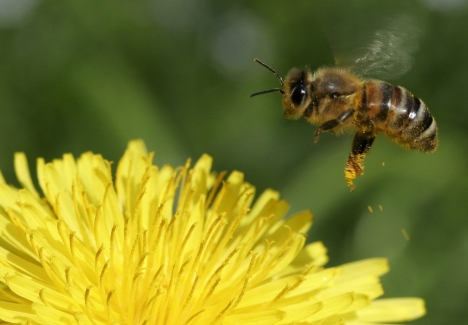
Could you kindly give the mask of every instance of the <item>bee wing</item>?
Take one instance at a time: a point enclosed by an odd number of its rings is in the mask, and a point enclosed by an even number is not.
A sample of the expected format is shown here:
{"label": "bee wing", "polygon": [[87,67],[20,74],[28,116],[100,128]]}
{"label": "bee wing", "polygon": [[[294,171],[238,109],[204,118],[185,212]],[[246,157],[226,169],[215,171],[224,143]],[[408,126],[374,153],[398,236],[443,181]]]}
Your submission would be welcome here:
{"label": "bee wing", "polygon": [[[384,22],[383,27],[374,31],[367,38],[367,44],[354,44],[354,48],[350,51],[331,45],[334,52],[335,63],[339,66],[347,68],[352,72],[357,74],[365,78],[393,79],[398,77],[409,71],[413,64],[413,54],[418,48],[418,42],[422,34],[421,24],[415,17],[405,14],[401,14],[387,19]],[[350,47],[350,41],[346,46]]]}

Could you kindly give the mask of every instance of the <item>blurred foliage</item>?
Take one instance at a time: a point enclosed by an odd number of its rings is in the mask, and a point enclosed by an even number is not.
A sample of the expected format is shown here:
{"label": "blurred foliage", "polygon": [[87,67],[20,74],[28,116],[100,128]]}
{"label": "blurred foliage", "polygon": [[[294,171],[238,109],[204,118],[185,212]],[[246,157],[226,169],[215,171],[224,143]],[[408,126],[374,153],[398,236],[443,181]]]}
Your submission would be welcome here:
{"label": "blurred foliage", "polygon": [[[7,180],[14,183],[12,156],[14,151],[25,151],[32,161],[38,155],[49,160],[68,152],[76,154],[91,150],[117,162],[129,139],[144,138],[149,149],[156,152],[156,163],[183,164],[188,156],[197,159],[204,151],[214,156],[215,171],[240,169],[260,192],[268,187],[278,189],[291,206],[291,213],[310,208],[315,215],[315,224],[308,240],[323,240],[329,249],[332,265],[374,256],[388,256],[393,271],[383,279],[386,296],[420,296],[427,300],[428,315],[413,324],[463,323],[468,317],[466,306],[468,295],[468,167],[468,113],[464,96],[468,82],[468,0],[372,1],[235,1],[179,0],[90,2],[76,1],[3,0],[0,4],[0,124],[1,146],[0,165]],[[356,181],[357,189],[350,193],[343,179],[343,170],[353,135],[334,136],[324,133],[317,145],[312,142],[314,128],[305,121],[287,121],[282,118],[281,102],[278,93],[249,98],[250,93],[278,86],[278,79],[252,60],[257,56],[284,76],[291,67],[307,65],[312,68],[333,64],[332,45],[352,48],[353,44],[365,44],[368,34],[381,27],[384,18],[402,13],[412,15],[422,31],[411,72],[391,82],[402,85],[424,100],[437,120],[441,144],[435,154],[406,151],[381,136],[377,140],[366,163],[366,174]],[[402,234],[403,229],[409,234],[409,242]]]}

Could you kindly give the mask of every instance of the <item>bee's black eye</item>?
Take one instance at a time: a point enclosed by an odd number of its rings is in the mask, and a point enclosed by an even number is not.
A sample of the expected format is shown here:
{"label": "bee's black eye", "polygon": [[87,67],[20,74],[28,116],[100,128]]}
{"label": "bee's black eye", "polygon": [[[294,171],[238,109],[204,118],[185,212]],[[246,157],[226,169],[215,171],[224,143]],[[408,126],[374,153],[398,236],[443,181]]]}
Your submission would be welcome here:
{"label": "bee's black eye", "polygon": [[291,99],[292,103],[296,105],[300,105],[303,101],[307,93],[305,86],[302,84],[298,84],[293,90],[291,95]]}
{"label": "bee's black eye", "polygon": [[335,92],[334,92],[330,94],[330,98],[335,99],[336,99],[341,95],[339,93]]}

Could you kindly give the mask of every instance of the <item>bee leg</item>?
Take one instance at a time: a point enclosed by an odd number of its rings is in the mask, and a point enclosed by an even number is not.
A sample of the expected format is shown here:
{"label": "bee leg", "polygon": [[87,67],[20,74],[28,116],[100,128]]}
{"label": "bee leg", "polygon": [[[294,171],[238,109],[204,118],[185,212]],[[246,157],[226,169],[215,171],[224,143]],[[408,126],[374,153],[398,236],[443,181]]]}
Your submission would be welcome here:
{"label": "bee leg", "polygon": [[356,177],[363,174],[364,166],[364,159],[366,155],[370,149],[376,136],[376,134],[372,131],[361,132],[357,132],[353,140],[352,149],[349,155],[345,168],[345,180],[351,191],[353,191],[355,187],[353,181]]}
{"label": "bee leg", "polygon": [[314,136],[314,142],[317,143],[319,139],[319,133],[323,131],[326,131],[331,130],[336,127],[342,124],[346,121],[351,117],[353,116],[354,112],[355,111],[351,109],[347,111],[346,111],[339,116],[338,118],[327,121],[320,125],[316,130]]}

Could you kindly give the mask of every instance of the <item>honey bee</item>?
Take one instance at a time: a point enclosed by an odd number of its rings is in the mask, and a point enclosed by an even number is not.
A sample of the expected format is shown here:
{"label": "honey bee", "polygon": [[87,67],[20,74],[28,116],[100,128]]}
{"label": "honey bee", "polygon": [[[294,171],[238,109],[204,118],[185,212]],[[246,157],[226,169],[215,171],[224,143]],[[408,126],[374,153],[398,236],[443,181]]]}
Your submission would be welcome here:
{"label": "honey bee", "polygon": [[279,78],[282,88],[276,88],[254,93],[251,97],[262,94],[273,92],[278,92],[282,94],[282,103],[285,119],[297,119],[302,116],[311,123],[318,126],[315,132],[314,141],[318,142],[320,132],[331,132],[337,134],[347,131],[356,132],[353,141],[351,151],[347,160],[344,172],[346,182],[352,192],[355,187],[353,181],[364,172],[364,158],[369,151],[376,137],[380,133],[384,134],[392,140],[407,149],[417,149],[428,153],[436,151],[438,143],[437,127],[435,121],[424,102],[402,87],[378,80],[365,80],[346,69],[335,67],[325,67],[312,72],[308,69],[302,69],[292,68],[284,79],[273,69],[256,58],[255,61],[271,71]]}

